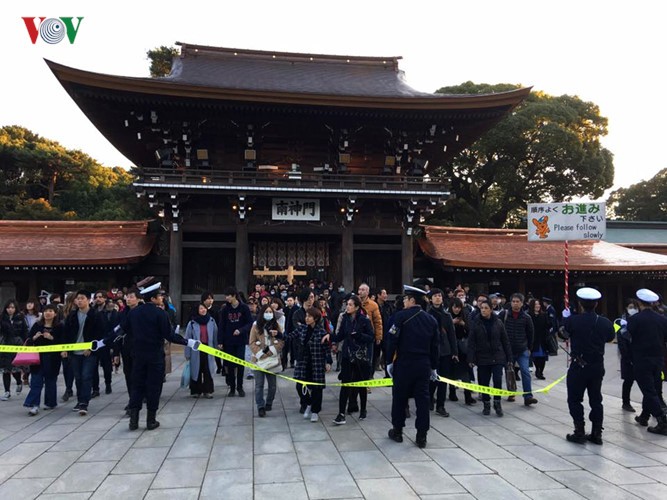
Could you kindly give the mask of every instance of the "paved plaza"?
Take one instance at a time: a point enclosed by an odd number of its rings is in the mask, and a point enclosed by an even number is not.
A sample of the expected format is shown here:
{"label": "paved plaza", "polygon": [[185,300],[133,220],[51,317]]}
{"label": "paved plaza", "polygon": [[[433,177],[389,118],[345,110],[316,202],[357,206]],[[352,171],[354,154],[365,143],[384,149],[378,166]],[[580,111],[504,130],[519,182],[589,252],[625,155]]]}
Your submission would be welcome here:
{"label": "paved plaza", "polygon": [[[563,436],[572,429],[566,405],[564,382],[547,394],[537,395],[540,404],[526,409],[521,403],[503,403],[506,417],[482,416],[480,403],[472,407],[448,401],[449,419],[433,415],[426,450],[414,446],[414,419],[408,421],[406,442],[398,444],[388,440],[390,389],[374,389],[369,398],[368,420],[361,422],[350,416],[343,427],[331,424],[337,412],[337,388],[326,388],[320,423],[306,422],[298,412],[298,402],[293,382],[280,381],[277,398],[266,419],[256,417],[252,381],[246,381],[246,398],[226,398],[223,378],[216,376],[217,391],[213,400],[191,398],[187,390],[179,389],[182,353],[173,354],[175,372],[167,377],[158,418],[162,426],[154,431],[145,431],[145,409],[139,431],[129,432],[127,419],[121,419],[127,400],[122,373],[113,376],[113,393],[92,400],[87,418],[71,411],[75,401],[60,405],[56,410],[30,417],[22,405],[25,394],[16,397],[13,384],[11,401],[0,402],[0,499],[188,499],[207,498],[242,499],[413,498],[436,499],[597,499],[667,499],[667,437],[651,435],[633,422],[633,415],[622,411],[616,345],[607,345],[607,374],[604,386],[605,419],[604,446],[567,443]],[[565,372],[565,355],[550,359],[541,387]],[[633,387],[633,402],[641,397],[637,387]]]}

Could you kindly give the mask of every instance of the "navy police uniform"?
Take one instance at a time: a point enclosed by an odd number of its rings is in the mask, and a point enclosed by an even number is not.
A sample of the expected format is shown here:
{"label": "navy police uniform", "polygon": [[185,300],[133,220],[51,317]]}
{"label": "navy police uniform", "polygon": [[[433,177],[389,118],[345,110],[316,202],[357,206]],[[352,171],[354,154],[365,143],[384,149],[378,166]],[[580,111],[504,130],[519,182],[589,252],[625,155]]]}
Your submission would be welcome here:
{"label": "navy police uniform", "polygon": [[392,422],[394,431],[401,432],[405,424],[406,414],[405,409],[409,398],[414,397],[417,409],[415,426],[418,436],[423,436],[424,444],[426,434],[430,426],[429,413],[430,396],[429,391],[429,383],[432,371],[437,368],[439,359],[439,327],[437,321],[418,305],[396,312],[394,326],[390,332],[387,355],[388,362],[393,361]]}
{"label": "navy police uniform", "polygon": [[568,371],[567,381],[568,395],[568,405],[571,416],[575,422],[584,422],[584,411],[582,403],[585,390],[587,390],[591,409],[589,417],[593,424],[602,426],[603,418],[603,410],[601,388],[602,381],[605,373],[604,360],[605,344],[613,340],[614,336],[613,325],[609,319],[599,316],[594,312],[588,312],[565,319],[565,330],[570,335],[571,352],[573,360]]}
{"label": "navy police uniform", "polygon": [[635,379],[643,395],[641,414],[637,417],[637,421],[646,426],[651,415],[655,417],[660,421],[665,414],[661,404],[657,388],[662,384],[661,379],[664,362],[663,351],[667,337],[667,318],[648,307],[642,307],[640,312],[630,317],[627,321],[627,329],[631,341],[630,345]]}
{"label": "navy police uniform", "polygon": [[127,316],[127,329],[132,335],[134,351],[134,359],[132,377],[132,385],[129,406],[130,411],[142,409],[142,403],[145,397],[149,414],[157,411],[163,383],[165,366],[164,340],[181,345],[187,345],[187,341],[182,337],[173,333],[171,327],[167,313],[152,303],[147,303],[134,308]]}
{"label": "navy police uniform", "polygon": [[[568,436],[568,440],[576,442],[583,442],[586,438],[601,445],[601,434],[603,421],[603,411],[601,387],[605,372],[604,363],[605,344],[614,339],[614,328],[610,320],[597,314],[593,310],[577,315],[566,318],[564,322],[565,337],[569,337],[570,341],[572,362],[567,374],[568,407],[575,426],[575,433]],[[585,422],[584,415],[583,398],[586,391],[591,409],[589,416],[592,423],[592,432],[587,437],[584,433]],[[583,300],[596,301],[602,296],[597,290],[587,288],[577,291],[578,297]]]}

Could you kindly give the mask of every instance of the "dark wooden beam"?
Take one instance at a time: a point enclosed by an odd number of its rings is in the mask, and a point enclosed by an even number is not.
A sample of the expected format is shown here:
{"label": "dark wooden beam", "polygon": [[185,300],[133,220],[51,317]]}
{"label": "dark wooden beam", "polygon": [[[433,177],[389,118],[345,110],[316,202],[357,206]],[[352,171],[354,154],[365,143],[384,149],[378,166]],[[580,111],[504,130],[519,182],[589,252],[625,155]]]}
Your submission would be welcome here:
{"label": "dark wooden beam", "polygon": [[401,246],[402,250],[401,261],[401,275],[403,284],[413,285],[413,239],[411,235],[407,235],[404,230],[401,237]]}
{"label": "dark wooden beam", "polygon": [[248,238],[248,226],[243,223],[239,223],[236,229],[236,267],[235,282],[237,290],[247,293],[248,289],[248,284],[250,272],[250,258]]}
{"label": "dark wooden beam", "polygon": [[168,291],[173,304],[177,311],[177,318],[183,318],[183,311],[181,310],[182,300],[182,287],[183,253],[183,248],[182,231],[170,231],[170,248],[169,271],[169,287]]}
{"label": "dark wooden beam", "polygon": [[348,226],[343,228],[342,237],[342,281],[345,289],[349,291],[354,290],[354,255],[353,232],[352,228]]}

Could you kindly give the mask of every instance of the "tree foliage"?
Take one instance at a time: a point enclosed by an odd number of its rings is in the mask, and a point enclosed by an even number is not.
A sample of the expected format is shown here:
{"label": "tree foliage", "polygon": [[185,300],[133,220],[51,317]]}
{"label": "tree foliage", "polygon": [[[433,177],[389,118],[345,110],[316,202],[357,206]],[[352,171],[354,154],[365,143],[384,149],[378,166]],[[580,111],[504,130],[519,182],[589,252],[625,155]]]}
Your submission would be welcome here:
{"label": "tree foliage", "polygon": [[[431,221],[462,226],[499,227],[515,225],[525,213],[526,203],[531,202],[567,201],[575,197],[599,198],[614,181],[613,154],[601,146],[599,139],[607,133],[607,119],[601,116],[597,105],[569,95],[555,97],[539,92],[533,92],[521,105],[467,149],[458,154],[451,163],[438,172],[452,179],[452,191],[457,197],[438,210]],[[470,94],[500,92],[520,88],[516,85],[506,84],[490,85],[467,82],[458,86],[441,88],[438,92],[449,94]]]}
{"label": "tree foliage", "polygon": [[160,46],[160,47],[147,51],[147,57],[151,62],[149,70],[152,77],[159,77],[166,76],[171,72],[172,61],[173,57],[178,56],[180,51],[174,47]]}
{"label": "tree foliage", "polygon": [[77,150],[68,150],[58,143],[44,138],[20,126],[4,126],[0,130],[0,218],[9,219],[60,220],[74,219],[89,220],[131,220],[143,218],[148,215],[138,202],[131,186],[133,178],[130,173],[119,167],[110,168],[102,166],[85,153]]}
{"label": "tree foliage", "polygon": [[621,188],[611,193],[609,203],[616,218],[633,221],[667,221],[667,167],[647,181],[642,181],[625,188]]}

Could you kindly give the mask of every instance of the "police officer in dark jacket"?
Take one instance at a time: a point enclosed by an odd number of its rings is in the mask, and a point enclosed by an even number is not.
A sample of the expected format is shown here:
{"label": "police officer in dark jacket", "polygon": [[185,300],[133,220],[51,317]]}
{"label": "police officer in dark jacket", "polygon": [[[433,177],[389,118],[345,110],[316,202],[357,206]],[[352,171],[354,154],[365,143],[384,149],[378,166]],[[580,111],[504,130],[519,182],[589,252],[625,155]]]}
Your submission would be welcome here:
{"label": "police officer in dark jacket", "polygon": [[654,416],[658,422],[656,426],[648,427],[649,432],[658,434],[667,435],[667,417],[661,404],[657,388],[661,383],[661,377],[664,361],[664,350],[667,339],[667,318],[652,309],[652,304],[659,301],[659,295],[647,289],[640,289],[636,293],[639,303],[640,312],[630,317],[627,321],[627,328],[631,343],[631,348],[635,380],[643,394],[642,413],[634,419],[642,426],[647,426],[650,416]]}
{"label": "police officer in dark jacket", "polygon": [[[196,349],[198,343],[192,339],[187,340],[173,332],[166,312],[159,307],[162,303],[163,297],[160,291],[161,282],[141,290],[146,304],[138,306],[130,311],[124,324],[120,325],[123,330],[131,333],[134,345],[134,363],[132,377],[132,391],[129,404],[130,414],[129,430],[134,430],[138,428],[139,415],[145,398],[147,407],[147,415],[146,426],[147,430],[152,430],[160,426],[156,416],[163,384],[165,365],[164,340]],[[96,348],[103,347],[107,340],[97,342]]]}
{"label": "police officer in dark jacket", "polygon": [[[603,413],[601,386],[605,372],[604,365],[605,344],[614,339],[614,329],[611,321],[596,314],[595,309],[602,295],[598,290],[586,287],[579,289],[576,294],[583,313],[571,317],[568,309],[563,312],[564,322],[564,330],[561,337],[570,339],[572,362],[567,373],[568,408],[574,423],[574,432],[565,436],[568,441],[583,444],[588,440],[598,445],[602,445]],[[592,423],[592,430],[590,434],[585,433],[584,409],[582,403],[585,391],[587,392],[591,410],[589,416]]]}
{"label": "police officer in dark jacket", "polygon": [[427,441],[427,433],[430,426],[429,407],[429,380],[438,380],[437,367],[439,359],[439,329],[437,321],[429,314],[423,310],[420,304],[427,292],[404,284],[404,309],[396,313],[387,346],[387,372],[393,377],[392,406],[392,428],[388,433],[389,437],[396,442],[402,442],[406,415],[406,406],[409,398],[414,397],[417,409],[415,426],[417,430],[416,443],[418,447],[425,448]]}
{"label": "police officer in dark jacket", "polygon": [[[439,359],[437,369],[438,375],[448,378],[452,378],[453,363],[458,363],[458,351],[454,325],[452,317],[444,308],[444,298],[442,290],[435,288],[430,291],[431,303],[427,310],[436,320],[439,326]],[[430,384],[430,410],[435,409],[438,414],[444,417],[448,417],[449,415],[445,408],[445,403],[447,392],[447,384],[443,382],[433,381]],[[435,397],[437,388],[437,398]]]}

